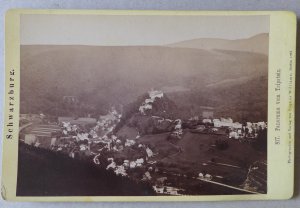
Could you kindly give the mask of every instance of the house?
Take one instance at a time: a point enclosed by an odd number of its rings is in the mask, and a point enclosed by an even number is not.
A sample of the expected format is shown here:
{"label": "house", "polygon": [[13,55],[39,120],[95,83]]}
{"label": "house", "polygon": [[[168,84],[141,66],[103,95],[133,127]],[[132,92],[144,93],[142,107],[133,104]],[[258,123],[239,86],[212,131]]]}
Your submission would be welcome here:
{"label": "house", "polygon": [[115,171],[116,175],[128,176],[127,175],[127,174],[124,166],[122,165],[116,167],[114,173]]}
{"label": "house", "polygon": [[239,136],[237,132],[235,131],[231,131],[229,134],[229,138],[238,139],[239,139]]}
{"label": "house", "polygon": [[131,161],[129,164],[130,169],[131,168],[135,168],[137,165],[135,161]]}
{"label": "house", "polygon": [[263,129],[267,128],[267,124],[263,121],[261,122],[257,122],[257,125]]}
{"label": "house", "polygon": [[26,134],[25,137],[24,141],[26,145],[27,144],[30,145],[34,145],[37,141],[37,137],[33,134]]}
{"label": "house", "polygon": [[212,180],[212,175],[209,174],[205,174],[204,177],[206,180]]}
{"label": "house", "polygon": [[177,192],[179,191],[184,191],[184,190],[179,188],[167,186],[164,187],[164,192],[165,194],[174,195],[182,195]]}
{"label": "house", "polygon": [[144,159],[142,158],[138,159],[134,162],[136,162],[136,166],[140,167],[140,165],[141,167],[144,162]]}
{"label": "house", "polygon": [[207,118],[206,118],[202,120],[202,123],[206,124],[207,123],[212,123],[212,120]]}
{"label": "house", "polygon": [[123,165],[125,167],[129,167],[130,162],[128,161],[130,160],[124,160]]}
{"label": "house", "polygon": [[149,158],[153,156],[153,151],[148,147],[147,146],[146,151],[147,155]]}
{"label": "house", "polygon": [[126,139],[125,146],[129,146],[127,147],[134,145],[135,143],[135,141],[133,140]]}
{"label": "house", "polygon": [[237,128],[235,129],[239,128],[242,128],[242,124],[241,124],[238,122],[232,122],[234,121],[230,118],[222,118],[220,119],[213,119],[214,128],[215,127],[226,127]]}
{"label": "house", "polygon": [[164,187],[162,186],[153,186],[154,191],[159,194],[163,194],[164,192]]}
{"label": "house", "polygon": [[150,97],[152,100],[156,98],[162,98],[163,96],[163,92],[161,91],[156,90],[152,90],[148,92]]}
{"label": "house", "polygon": [[242,124],[238,122],[236,122],[232,124],[232,127],[237,129],[241,129],[242,128]]}
{"label": "house", "polygon": [[201,179],[204,179],[204,174],[203,173],[199,173],[198,177]]}

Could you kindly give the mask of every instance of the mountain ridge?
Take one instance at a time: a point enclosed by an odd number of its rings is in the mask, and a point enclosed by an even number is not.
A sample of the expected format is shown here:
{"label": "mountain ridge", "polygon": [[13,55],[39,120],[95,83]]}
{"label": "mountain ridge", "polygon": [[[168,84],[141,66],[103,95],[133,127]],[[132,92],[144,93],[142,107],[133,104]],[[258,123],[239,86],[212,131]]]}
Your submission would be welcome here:
{"label": "mountain ridge", "polygon": [[[268,57],[262,54],[245,51],[219,50],[210,50],[190,48],[181,48],[161,46],[69,46],[37,45],[21,45],[21,113],[38,113],[42,112],[57,115],[68,115],[71,110],[61,108],[62,97],[70,95],[75,96],[82,102],[82,112],[77,112],[82,116],[95,113],[106,114],[111,106],[127,105],[152,88],[159,89],[166,89],[178,93],[187,93],[191,91],[212,97],[214,92],[209,91],[207,86],[229,80],[238,80],[242,77],[250,77],[254,79],[267,75],[268,63]],[[237,84],[245,84],[237,81],[232,89],[236,91]],[[199,101],[194,104],[207,105]],[[230,81],[228,85],[232,85],[234,81]]]}
{"label": "mountain ridge", "polygon": [[262,33],[248,38],[242,39],[230,40],[226,39],[210,38],[201,38],[183,41],[169,44],[166,45],[167,47],[184,48],[207,49],[205,50],[228,50],[241,51],[258,53],[266,55],[268,54],[268,39],[269,37],[268,33]]}

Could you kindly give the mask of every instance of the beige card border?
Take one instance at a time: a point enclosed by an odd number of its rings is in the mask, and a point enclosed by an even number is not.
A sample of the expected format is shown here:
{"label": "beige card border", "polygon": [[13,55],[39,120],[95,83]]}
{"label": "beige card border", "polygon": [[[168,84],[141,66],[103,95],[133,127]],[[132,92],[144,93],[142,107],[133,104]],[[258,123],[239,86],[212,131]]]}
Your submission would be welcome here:
{"label": "beige card border", "polygon": [[[286,199],[291,198],[293,194],[294,174],[294,128],[295,78],[296,22],[296,16],[294,13],[285,11],[178,11],[140,11],[118,10],[35,10],[13,9],[6,12],[5,29],[5,70],[6,74],[5,91],[5,102],[3,144],[2,196],[5,200],[16,201],[127,201],[209,201],[232,200],[255,200]],[[266,15],[270,17],[269,49],[268,94],[268,194],[248,195],[220,195],[198,196],[128,196],[59,197],[16,197],[16,190],[18,146],[19,116],[20,62],[20,15],[25,14],[51,14],[55,15],[59,14],[86,15],[201,15],[231,15],[235,16],[246,15]],[[281,128],[280,132],[275,132],[276,109],[275,96],[276,71],[278,68],[282,69],[281,78],[281,103],[276,106],[280,106],[281,124]],[[14,89],[14,101],[8,93]],[[10,132],[9,122],[12,122],[14,132]],[[280,137],[280,144],[275,144],[275,137]],[[10,102],[14,107],[13,112],[10,112]],[[12,139],[7,139],[8,134],[12,134]],[[12,120],[9,119],[9,115],[13,116]],[[14,70],[14,75],[9,74]],[[10,88],[10,84],[15,86]]]}

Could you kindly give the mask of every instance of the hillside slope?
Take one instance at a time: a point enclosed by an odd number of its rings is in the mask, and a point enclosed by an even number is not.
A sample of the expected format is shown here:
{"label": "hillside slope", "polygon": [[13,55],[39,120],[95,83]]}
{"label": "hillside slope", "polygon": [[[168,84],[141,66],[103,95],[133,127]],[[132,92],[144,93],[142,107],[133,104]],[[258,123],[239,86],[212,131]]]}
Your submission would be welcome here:
{"label": "hillside slope", "polygon": [[152,187],[142,183],[136,183],[130,179],[115,175],[114,173],[97,167],[90,162],[75,160],[59,153],[52,152],[49,150],[40,149],[20,143],[19,148],[18,171],[17,196],[126,196],[131,195],[135,196],[148,195],[156,195],[152,188]]}
{"label": "hillside slope", "polygon": [[[88,114],[106,114],[108,109],[112,106],[124,106],[134,101],[141,95],[154,88],[160,90],[165,89],[172,94],[183,94],[187,97],[179,99],[196,101],[194,105],[200,105],[207,100],[216,101],[213,106],[227,105],[228,99],[222,93],[218,93],[219,99],[215,99],[215,90],[225,88],[235,96],[240,92],[239,88],[250,90],[265,95],[267,88],[258,88],[262,86],[267,86],[266,81],[260,77],[267,77],[268,61],[267,55],[247,51],[225,50],[212,50],[195,48],[160,46],[89,46],[21,45],[21,113],[43,113],[55,115],[68,115],[75,113],[84,116]],[[62,106],[62,98],[69,95],[78,97],[80,104],[77,108],[71,109],[67,106]],[[232,45],[250,45],[248,39],[233,41]],[[250,82],[262,81],[260,86],[247,86]],[[264,41],[250,42],[254,45],[267,42],[263,37]],[[261,97],[260,102],[266,103],[267,97]],[[194,99],[195,94],[201,99]],[[231,95],[231,99],[237,99]]]}
{"label": "hillside slope", "polygon": [[170,47],[187,48],[193,48],[211,50],[228,50],[241,51],[248,52],[259,53],[267,55],[268,53],[268,41],[269,35],[266,33],[262,33],[247,39],[229,40],[222,39],[206,38],[196,39],[184,41],[172,44],[166,45]]}

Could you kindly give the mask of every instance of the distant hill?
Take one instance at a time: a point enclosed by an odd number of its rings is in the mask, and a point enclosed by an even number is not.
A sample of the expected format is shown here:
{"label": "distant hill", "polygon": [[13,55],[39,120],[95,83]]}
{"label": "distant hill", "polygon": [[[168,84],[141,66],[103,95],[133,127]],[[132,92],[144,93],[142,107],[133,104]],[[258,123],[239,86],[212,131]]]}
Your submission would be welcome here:
{"label": "distant hill", "polygon": [[262,33],[247,39],[229,40],[221,39],[209,38],[205,38],[189,40],[171,44],[167,45],[167,46],[171,47],[184,48],[193,48],[197,49],[214,50],[226,50],[243,51],[248,52],[259,53],[267,55],[268,53],[268,41],[269,35],[266,33]]}
{"label": "distant hill", "polygon": [[[213,50],[183,47],[157,46],[87,46],[21,45],[21,113],[37,113],[42,112],[53,115],[63,115],[80,114],[77,116],[83,116],[89,113],[96,117],[100,114],[105,114],[113,106],[124,106],[136,101],[142,95],[151,89],[166,90],[168,97],[174,101],[183,115],[188,116],[193,112],[190,105],[197,106],[201,105],[208,106],[231,106],[234,101],[247,102],[257,98],[257,96],[235,97],[241,93],[240,89],[256,92],[259,96],[259,103],[267,103],[267,97],[264,97],[267,92],[267,80],[260,77],[267,77],[268,61],[268,56],[262,53],[256,53],[247,51],[227,50]],[[267,41],[266,34],[250,39],[230,41],[234,45],[265,45]],[[80,103],[76,108],[64,105],[62,100],[64,96],[77,96]],[[221,93],[215,94],[219,90],[227,90],[227,96]],[[249,86],[249,83],[256,83],[260,85]]]}

